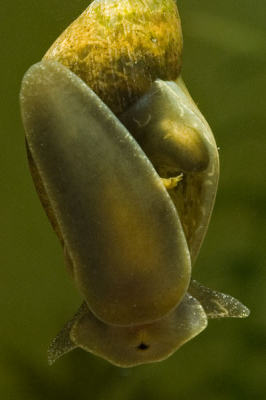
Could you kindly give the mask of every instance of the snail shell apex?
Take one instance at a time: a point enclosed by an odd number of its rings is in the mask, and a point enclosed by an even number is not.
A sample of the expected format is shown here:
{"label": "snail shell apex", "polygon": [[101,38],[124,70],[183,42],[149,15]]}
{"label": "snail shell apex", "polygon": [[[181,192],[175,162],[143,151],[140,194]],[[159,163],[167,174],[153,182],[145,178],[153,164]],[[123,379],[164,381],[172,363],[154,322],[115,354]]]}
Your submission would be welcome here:
{"label": "snail shell apex", "polygon": [[182,60],[182,50],[183,46],[181,24],[177,8],[174,0],[147,0],[143,1],[135,0],[128,1],[114,0],[100,0],[92,2],[82,15],[69,26],[55,42],[45,55],[44,59],[57,61],[69,68],[91,88],[115,114],[121,113],[147,91],[156,77],[165,80],[174,80],[180,75]]}

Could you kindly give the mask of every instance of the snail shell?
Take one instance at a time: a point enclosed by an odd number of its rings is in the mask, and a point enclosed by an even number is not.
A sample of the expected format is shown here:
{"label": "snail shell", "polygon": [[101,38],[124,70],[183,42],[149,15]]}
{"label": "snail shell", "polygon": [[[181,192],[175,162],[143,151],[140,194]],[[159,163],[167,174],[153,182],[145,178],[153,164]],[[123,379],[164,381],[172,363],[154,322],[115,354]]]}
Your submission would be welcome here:
{"label": "snail shell", "polygon": [[66,66],[86,83],[103,101],[115,114],[119,114],[126,109],[148,90],[156,78],[168,81],[174,80],[180,75],[182,60],[182,50],[183,46],[181,24],[177,8],[174,0],[147,0],[143,1],[137,0],[96,0],[62,33],[45,55],[44,59],[57,61]]}
{"label": "snail shell", "polygon": [[50,221],[64,249],[65,264],[71,280],[84,297],[84,302],[78,311],[60,332],[49,347],[49,363],[78,346],[117,365],[125,367],[163,360],[206,327],[208,318],[234,317],[247,317],[250,311],[233,297],[208,289],[191,279],[191,270],[207,230],[216,194],[219,172],[219,159],[216,144],[210,128],[191,98],[180,76],[182,45],[182,36],[177,8],[173,0],[96,0],[59,38],[47,53],[44,60],[30,68],[23,79],[20,99],[30,167],[37,191]]}

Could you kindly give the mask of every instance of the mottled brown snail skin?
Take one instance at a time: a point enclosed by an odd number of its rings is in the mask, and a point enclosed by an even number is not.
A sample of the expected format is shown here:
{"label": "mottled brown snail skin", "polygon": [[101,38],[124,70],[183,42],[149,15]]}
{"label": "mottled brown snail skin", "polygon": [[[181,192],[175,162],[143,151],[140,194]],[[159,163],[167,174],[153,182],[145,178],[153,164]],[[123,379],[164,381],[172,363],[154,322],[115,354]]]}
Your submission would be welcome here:
{"label": "mottled brown snail skin", "polygon": [[182,49],[183,45],[181,24],[175,0],[96,0],[62,33],[45,55],[43,59],[58,61],[80,77],[104,102],[115,114],[121,113],[149,89],[156,77],[166,81],[175,81],[180,74],[182,61]]}

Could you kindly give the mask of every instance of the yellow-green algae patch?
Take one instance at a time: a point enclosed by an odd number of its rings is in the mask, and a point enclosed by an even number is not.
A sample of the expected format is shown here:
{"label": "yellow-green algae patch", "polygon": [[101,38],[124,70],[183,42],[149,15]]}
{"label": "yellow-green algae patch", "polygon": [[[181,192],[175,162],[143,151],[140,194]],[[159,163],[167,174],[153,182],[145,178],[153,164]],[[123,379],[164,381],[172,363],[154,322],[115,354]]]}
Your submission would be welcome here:
{"label": "yellow-green algae patch", "polygon": [[182,58],[182,39],[181,24],[177,8],[174,0],[96,0],[69,26],[55,42],[45,55],[44,59],[56,60],[64,65],[85,81],[115,114],[119,114],[146,92],[157,77],[163,80],[175,80],[180,74]]}

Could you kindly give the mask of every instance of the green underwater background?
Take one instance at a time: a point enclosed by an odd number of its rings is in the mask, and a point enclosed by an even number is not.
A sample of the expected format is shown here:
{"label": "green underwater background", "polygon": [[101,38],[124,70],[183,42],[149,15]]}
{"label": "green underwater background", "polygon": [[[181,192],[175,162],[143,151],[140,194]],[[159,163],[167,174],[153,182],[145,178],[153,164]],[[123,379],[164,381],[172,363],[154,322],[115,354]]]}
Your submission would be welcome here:
{"label": "green underwater background", "polygon": [[184,47],[182,76],[192,97],[212,128],[220,152],[221,174],[217,197],[209,229],[195,266],[193,277],[206,286],[235,297],[244,303],[252,311],[248,319],[210,320],[208,328],[165,361],[126,369],[113,366],[107,362],[81,350],[77,349],[61,358],[51,367],[47,361],[47,348],[55,335],[80,306],[82,298],[70,281],[64,267],[62,250],[37,197],[28,168],[19,105],[19,94],[22,77],[29,67],[40,60],[57,37],[89,5],[86,0],[64,1],[3,0],[0,15],[1,70],[0,87],[1,164],[0,229],[1,240],[0,319],[0,398],[4,400],[150,400],[201,400],[205,399],[224,400],[266,399],[266,157],[265,121],[266,117],[266,1],[230,0],[217,1],[178,0],[178,7],[183,27]]}

